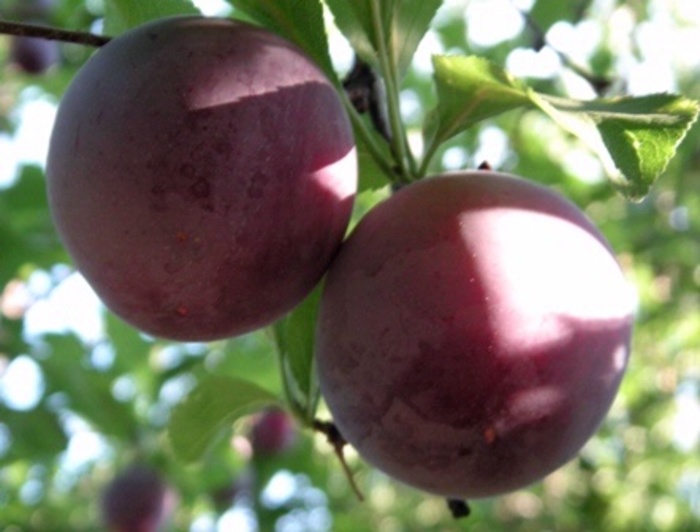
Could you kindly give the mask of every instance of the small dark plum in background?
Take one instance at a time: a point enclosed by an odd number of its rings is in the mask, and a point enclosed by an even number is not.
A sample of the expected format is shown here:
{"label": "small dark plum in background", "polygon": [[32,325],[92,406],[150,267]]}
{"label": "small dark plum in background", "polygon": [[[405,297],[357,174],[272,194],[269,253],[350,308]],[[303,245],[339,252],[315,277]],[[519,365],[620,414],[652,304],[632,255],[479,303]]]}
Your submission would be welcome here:
{"label": "small dark plum in background", "polygon": [[58,42],[44,39],[27,37],[12,37],[10,45],[10,62],[18,67],[26,73],[35,75],[44,73],[60,61],[60,46]]}
{"label": "small dark plum in background", "polygon": [[296,425],[292,417],[285,411],[278,409],[270,409],[256,415],[253,421],[250,438],[254,456],[272,456],[284,453],[290,449],[295,444],[297,437]]}
{"label": "small dark plum in background", "polygon": [[156,532],[162,529],[163,524],[167,521],[173,505],[173,495],[165,481],[158,472],[147,466],[138,464],[123,470],[105,487],[101,499],[101,514],[103,523],[110,532]]}
{"label": "small dark plum in background", "polygon": [[356,155],[351,125],[336,91],[320,69],[296,46],[266,30],[231,20],[194,17],[176,17],[157,20],[124,33],[101,48],[80,71],[61,100],[51,141],[47,165],[48,196],[56,227],[76,265],[107,306],[126,321],[150,334],[175,340],[204,341],[234,336],[268,325],[296,306],[320,280],[343,239],[350,217],[357,182]]}
{"label": "small dark plum in background", "polygon": [[539,480],[574,457],[597,429],[611,406],[626,366],[633,318],[633,297],[614,256],[601,234],[575,205],[553,191],[527,180],[494,172],[466,172],[427,179],[405,187],[368,213],[348,238],[330,268],[322,295],[316,340],[320,388],[341,433],[369,463],[409,485],[452,499],[490,497],[521,488]]}
{"label": "small dark plum in background", "polygon": [[[56,41],[38,38],[15,36],[10,39],[9,62],[28,74],[36,75],[44,73],[59,62],[61,58],[60,44]],[[11,8],[12,18],[32,24],[47,25],[51,12],[55,4],[55,0],[20,0]]]}

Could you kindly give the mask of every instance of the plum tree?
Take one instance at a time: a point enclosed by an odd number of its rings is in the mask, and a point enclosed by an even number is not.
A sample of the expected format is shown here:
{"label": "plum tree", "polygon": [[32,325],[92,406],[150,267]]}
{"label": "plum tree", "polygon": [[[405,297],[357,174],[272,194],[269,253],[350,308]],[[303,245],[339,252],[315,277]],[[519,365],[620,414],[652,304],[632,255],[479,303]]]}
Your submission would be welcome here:
{"label": "plum tree", "polygon": [[295,429],[294,421],[288,413],[279,409],[268,409],[255,417],[251,430],[251,442],[253,450],[256,455],[269,456],[279,454],[285,452],[293,445],[296,440],[297,435]]}
{"label": "plum tree", "polygon": [[152,22],[128,31],[101,48],[79,72],[64,95],[57,114],[47,162],[48,197],[57,229],[76,265],[108,307],[124,319],[147,333],[178,340],[210,340],[237,335],[271,323],[299,303],[324,274],[344,235],[349,219],[357,180],[355,147],[351,127],[335,88],[308,56],[294,45],[269,32],[241,22],[195,17],[173,17]]}
{"label": "plum tree", "polygon": [[103,523],[111,532],[156,532],[167,519],[169,500],[169,494],[167,485],[159,473],[152,469],[143,465],[133,465],[119,473],[104,489],[101,499],[101,511]]}
{"label": "plum tree", "polygon": [[409,185],[369,212],[347,239],[330,268],[322,296],[316,335],[320,388],[341,433],[367,461],[396,479],[423,490],[451,498],[480,498],[504,493],[532,484],[571,459],[595,431],[610,408],[626,365],[632,326],[633,299],[620,268],[602,235],[576,206],[552,190],[522,178],[498,173],[474,171],[434,177]]}
{"label": "plum tree", "polygon": [[60,50],[57,42],[38,38],[24,37],[12,37],[10,47],[10,62],[16,65],[25,72],[31,74],[40,74],[45,72],[60,60]]}

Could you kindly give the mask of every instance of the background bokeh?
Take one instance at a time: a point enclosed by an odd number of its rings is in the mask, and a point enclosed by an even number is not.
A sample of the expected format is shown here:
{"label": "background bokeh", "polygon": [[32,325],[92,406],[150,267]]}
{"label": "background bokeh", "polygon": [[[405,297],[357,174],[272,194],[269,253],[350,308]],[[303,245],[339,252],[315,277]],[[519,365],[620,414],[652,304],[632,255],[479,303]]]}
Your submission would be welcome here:
{"label": "background bokeh", "polygon": [[[47,70],[28,73],[13,53],[13,39],[0,34],[0,532],[100,530],[99,494],[116,474],[135,461],[143,461],[160,472],[171,488],[172,513],[166,530],[382,531],[519,530],[691,531],[700,529],[700,126],[692,128],[669,167],[643,202],[630,203],[610,189],[598,160],[539,112],[521,109],[487,121],[450,141],[437,155],[432,172],[473,167],[486,160],[492,167],[543,182],[565,193],[591,216],[612,244],[639,298],[631,363],[619,395],[604,425],[576,459],[529,489],[495,499],[471,502],[472,516],[462,521],[453,521],[444,500],[402,486],[363,464],[350,448],[346,454],[366,501],[358,502],[325,438],[300,428],[279,453],[253,453],[252,433],[257,417],[245,417],[196,465],[184,465],[174,458],[164,435],[172,408],[206,375],[236,375],[282,395],[274,338],[268,330],[213,344],[176,344],[145,337],[106,311],[72,266],[53,229],[45,198],[43,163],[56,104],[75,73],[94,50],[76,44],[55,44]],[[434,99],[430,58],[435,52],[484,55],[542,92],[584,98],[669,91],[700,99],[700,4],[695,0],[573,0],[446,0],[417,53],[402,89],[401,106],[414,152],[421,153],[420,127]],[[37,13],[25,13],[29,0],[0,0],[0,20],[33,19],[62,28],[100,32],[104,10],[101,0],[53,0]],[[339,73],[350,69],[353,53],[329,19],[331,52]],[[378,180],[365,178],[355,219],[390,192]],[[195,2],[207,15],[236,15],[224,1]]]}

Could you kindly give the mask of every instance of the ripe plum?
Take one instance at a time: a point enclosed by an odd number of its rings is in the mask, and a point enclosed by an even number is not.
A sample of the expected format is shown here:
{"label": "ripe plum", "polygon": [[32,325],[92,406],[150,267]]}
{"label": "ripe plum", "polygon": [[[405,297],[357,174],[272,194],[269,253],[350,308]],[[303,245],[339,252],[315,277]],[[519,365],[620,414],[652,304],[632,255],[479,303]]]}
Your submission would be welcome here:
{"label": "ripe plum", "polygon": [[38,38],[26,37],[12,37],[10,47],[10,62],[16,65],[28,74],[41,74],[45,72],[60,61],[60,53],[59,44],[55,41]]}
{"label": "ripe plum", "polygon": [[281,454],[290,449],[296,441],[297,437],[294,420],[287,412],[277,409],[269,409],[255,416],[251,431],[251,442],[253,450],[256,455],[267,456],[271,456]]}
{"label": "ripe plum", "polygon": [[316,334],[318,368],[321,390],[341,433],[369,463],[409,485],[450,498],[476,498],[494,496],[529,485],[571,460],[596,430],[611,406],[627,363],[632,323],[633,297],[609,245],[577,206],[553,191],[530,181],[500,173],[475,171],[434,177],[409,185],[369,212],[346,241],[330,268],[324,288]]}
{"label": "ripe plum", "polygon": [[318,67],[298,47],[263,29],[232,20],[174,16],[148,23],[124,33],[98,50],[73,80],[59,107],[47,163],[48,196],[56,227],[78,268],[111,311],[147,333],[176,340],[205,341],[238,335],[271,323],[298,304],[323,276],[346,231],[356,187],[356,156],[351,126],[335,89]]}
{"label": "ripe plum", "polygon": [[104,489],[101,499],[101,511],[103,521],[110,531],[119,532],[156,532],[167,519],[174,503],[173,495],[159,473],[146,466],[136,464],[120,472]]}

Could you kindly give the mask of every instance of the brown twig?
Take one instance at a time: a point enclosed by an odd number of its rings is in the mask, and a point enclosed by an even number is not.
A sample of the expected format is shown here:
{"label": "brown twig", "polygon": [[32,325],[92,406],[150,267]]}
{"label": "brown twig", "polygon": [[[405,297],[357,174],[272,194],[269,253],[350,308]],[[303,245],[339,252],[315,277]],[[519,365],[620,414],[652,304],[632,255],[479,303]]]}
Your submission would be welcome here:
{"label": "brown twig", "polygon": [[312,424],[312,428],[317,431],[323,433],[326,437],[328,442],[333,446],[335,453],[339,460],[352,489],[360,502],[364,501],[364,497],[356,483],[353,475],[345,459],[344,452],[344,448],[347,442],[341,434],[333,422],[326,421],[322,421],[315,419]]}
{"label": "brown twig", "polygon": [[[534,33],[534,49],[538,51],[545,46],[548,46],[559,58],[564,65],[587,82],[600,97],[613,85],[613,80],[603,76],[596,75],[577,63],[566,54],[548,42],[546,34],[534,18],[527,12],[519,8],[514,5],[524,20],[527,26]],[[579,4],[577,16],[582,15],[586,3]]]}
{"label": "brown twig", "polygon": [[77,31],[59,29],[53,27],[31,24],[4,21],[0,20],[0,34],[5,34],[26,37],[38,38],[80,44],[88,46],[99,47],[109,42],[110,37],[102,36],[90,33]]}

